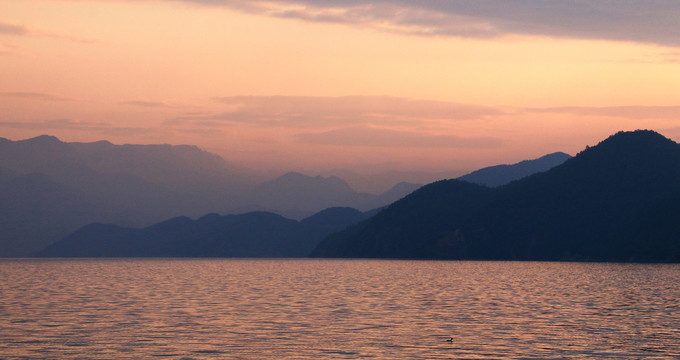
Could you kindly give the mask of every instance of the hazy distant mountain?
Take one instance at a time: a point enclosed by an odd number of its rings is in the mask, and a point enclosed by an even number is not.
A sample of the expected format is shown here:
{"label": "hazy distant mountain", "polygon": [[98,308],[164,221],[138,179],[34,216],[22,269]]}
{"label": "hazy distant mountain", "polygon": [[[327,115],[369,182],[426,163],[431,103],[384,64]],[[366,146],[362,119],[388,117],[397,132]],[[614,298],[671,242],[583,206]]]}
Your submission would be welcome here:
{"label": "hazy distant mountain", "polygon": [[107,142],[88,143],[65,143],[52,136],[41,136],[19,142],[0,138],[0,166],[6,170],[2,175],[6,185],[0,188],[1,212],[8,213],[0,221],[0,256],[26,255],[29,251],[35,251],[88,223],[98,221],[137,226],[147,225],[172,216],[185,215],[195,216],[213,211],[220,211],[230,206],[231,194],[243,192],[243,181],[238,174],[233,173],[221,158],[190,146],[148,145],[113,145]]}
{"label": "hazy distant mountain", "polygon": [[0,142],[0,165],[8,169],[21,173],[38,172],[35,170],[44,168],[58,162],[63,162],[78,163],[82,162],[80,154],[69,145],[52,136],[44,135],[29,139],[18,141],[14,141],[3,139]]}
{"label": "hazy distant mountain", "polygon": [[152,183],[161,185],[169,189],[180,190],[196,190],[207,186],[218,187],[222,190],[232,188],[241,189],[249,182],[231,166],[226,163],[220,156],[204,151],[195,146],[183,145],[114,145],[105,140],[91,143],[72,143],[68,144],[80,153],[88,166],[100,173],[119,173],[132,174]]}
{"label": "hazy distant mountain", "polygon": [[0,167],[0,256],[9,256],[26,255],[42,248],[61,237],[86,224],[93,221],[114,221],[120,223],[130,224],[142,217],[140,214],[128,209],[111,206],[103,207],[87,202],[79,192],[52,180],[49,176],[41,174],[19,174]]}
{"label": "hazy distant mountain", "polygon": [[466,175],[460,177],[457,179],[492,187],[497,187],[539,172],[543,172],[563,163],[572,156],[561,152],[557,152],[532,160],[525,160],[512,165],[499,165],[483,168],[472,172]]}
{"label": "hazy distant mountain", "polygon": [[221,216],[214,214],[207,215],[195,220],[184,217],[175,218],[141,229],[126,228],[108,224],[90,224],[48,247],[37,255],[45,257],[304,257],[327,235],[360,221],[371,215],[349,208],[331,208],[298,222],[275,214],[263,212]]}
{"label": "hazy distant mountain", "polygon": [[[192,146],[148,145],[115,145],[105,141],[89,143],[65,143],[52,136],[41,136],[16,142],[0,138],[0,167],[4,168],[3,179],[8,185],[0,189],[0,198],[5,202],[1,211],[9,214],[0,221],[0,256],[13,256],[24,255],[56,240],[84,225],[93,222],[111,223],[123,226],[146,226],[164,219],[177,216],[195,217],[208,213],[239,213],[245,210],[265,210],[291,215],[298,220],[328,207],[345,206],[366,210],[386,205],[409,193],[416,185],[400,185],[382,195],[356,193],[341,179],[334,177],[326,178],[290,173],[258,186],[221,158]],[[15,187],[32,185],[32,191],[21,191]]]}
{"label": "hazy distant mountain", "polygon": [[405,182],[400,182],[385,192],[378,196],[380,206],[388,205],[410,194],[418,189],[422,187],[422,184],[417,184]]}
{"label": "hazy distant mountain", "polygon": [[150,183],[160,185],[168,189],[184,191],[216,186],[243,186],[248,182],[227,164],[221,157],[204,151],[194,146],[180,145],[176,146],[166,145],[114,145],[106,141],[87,143],[65,143],[55,137],[45,135],[21,141],[0,140],[0,166],[22,173],[42,173],[56,177],[63,181],[78,181],[67,175],[71,170],[77,167],[90,170],[99,174],[123,174],[132,175]]}
{"label": "hazy distant mountain", "polygon": [[335,177],[326,178],[319,176],[313,177],[294,172],[290,172],[256,187],[250,197],[250,201],[267,208],[285,212],[293,209],[307,211],[313,213],[330,206],[345,206],[355,203],[365,201],[363,194],[358,194],[347,185],[342,179]]}
{"label": "hazy distant mountain", "polygon": [[495,189],[480,187],[453,180],[428,185],[387,208],[373,218],[346,231],[329,236],[313,251],[315,256],[338,257],[389,257],[414,258],[540,260],[655,261],[680,261],[680,145],[652,131],[620,132],[548,171],[536,174]]}
{"label": "hazy distant mountain", "polygon": [[347,181],[350,186],[360,192],[378,193],[386,191],[397,182],[404,182],[424,184],[445,179],[458,178],[466,181],[493,187],[499,186],[535,173],[545,171],[566,161],[571,155],[558,152],[532,160],[527,160],[511,165],[498,165],[484,168],[462,176],[463,171],[457,170],[435,172],[419,171],[395,171],[375,172],[371,170],[368,174],[361,174],[354,171],[342,170],[335,170],[328,172],[334,174]]}
{"label": "hazy distant mountain", "polygon": [[355,170],[337,169],[325,172],[325,174],[339,177],[344,180],[354,189],[358,192],[364,193],[379,194],[385,193],[395,186],[402,182],[421,185],[444,179],[456,178],[466,173],[462,170],[438,171],[396,170],[387,170],[381,171],[371,168],[365,168],[363,173]]}
{"label": "hazy distant mountain", "polygon": [[352,207],[365,211],[387,205],[409,194],[420,186],[416,184],[402,183],[398,184],[383,194],[379,195],[355,192],[344,180],[334,176],[328,177],[317,176],[313,177],[294,172],[290,172],[256,187],[250,192],[247,198],[251,203],[252,208],[260,208],[269,210],[295,218],[300,218],[327,208],[336,206],[343,207]]}

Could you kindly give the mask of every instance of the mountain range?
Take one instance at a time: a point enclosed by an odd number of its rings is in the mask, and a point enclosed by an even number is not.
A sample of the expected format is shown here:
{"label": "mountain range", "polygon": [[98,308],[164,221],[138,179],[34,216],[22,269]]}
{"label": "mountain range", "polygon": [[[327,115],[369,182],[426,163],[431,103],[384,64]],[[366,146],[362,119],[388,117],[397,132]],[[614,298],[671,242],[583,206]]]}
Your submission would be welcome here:
{"label": "mountain range", "polygon": [[115,145],[105,141],[89,143],[68,143],[47,135],[20,141],[0,139],[0,256],[25,256],[40,249],[85,225],[95,222],[108,223],[128,227],[144,227],[177,216],[199,217],[209,213],[234,214],[259,210],[278,213],[294,219],[301,219],[329,207],[346,206],[366,211],[392,203],[420,186],[416,184],[401,183],[381,195],[358,193],[337,177],[314,177],[292,172],[263,183],[255,183],[245,172],[227,163],[220,157],[193,146],[149,145]]}
{"label": "mountain range", "polygon": [[115,225],[95,223],[87,225],[36,254],[41,257],[305,257],[327,235],[370,217],[373,213],[365,213],[349,208],[330,208],[300,221],[288,219],[276,214],[264,212],[255,212],[237,215],[220,216],[216,214],[209,214],[195,220],[185,217],[177,217],[142,229],[126,228]]}
{"label": "mountain range", "polygon": [[384,193],[379,195],[355,192],[342,178],[334,176],[309,176],[295,172],[290,172],[261,184],[246,192],[246,200],[240,200],[245,204],[249,204],[239,210],[266,210],[278,213],[294,219],[300,219],[327,208],[332,207],[350,207],[365,211],[385,206],[407,195],[423,185],[403,182],[397,184]]}
{"label": "mountain range", "polygon": [[525,160],[515,164],[509,165],[499,165],[487,167],[474,171],[458,178],[460,180],[487,186],[490,187],[497,187],[528,176],[537,173],[546,171],[568,160],[571,156],[562,152],[557,152],[532,160]]}
{"label": "mountain range", "polygon": [[[12,141],[0,138],[0,185],[0,256],[21,256],[33,253],[91,223],[110,224],[109,229],[122,228],[138,229],[151,226],[167,219],[179,217],[198,218],[208,213],[241,214],[257,211],[275,213],[294,221],[331,207],[351,207],[363,212],[383,207],[411,193],[422,185],[402,182],[380,195],[355,192],[344,180],[334,176],[310,176],[292,172],[262,183],[252,183],[244,172],[228,164],[221,158],[192,146],[146,145],[114,145],[106,141],[90,143],[66,143],[49,135],[21,141]],[[492,179],[511,179],[519,173],[515,168],[519,166],[531,169],[528,165],[539,161],[544,167],[546,160],[542,158],[513,165],[502,165],[501,170],[490,173]],[[559,157],[552,157],[555,166],[564,160]],[[478,176],[475,181],[485,181],[490,176]]]}
{"label": "mountain range", "polygon": [[652,131],[640,130],[632,132],[620,132],[555,167],[495,188],[470,183],[460,180],[446,180],[427,185],[384,209],[372,218],[326,238],[311,254],[318,257],[406,258],[521,260],[562,260],[680,262],[680,145]]}
{"label": "mountain range", "polygon": [[94,143],[65,143],[50,135],[20,141],[0,140],[0,180],[4,185],[0,191],[0,211],[6,214],[0,218],[0,256],[24,255],[37,250],[87,224],[99,221],[128,226],[148,225],[178,215],[201,215],[223,206],[231,193],[236,193],[246,186],[245,181],[232,171],[221,158],[191,146],[149,145],[115,145],[102,141]]}

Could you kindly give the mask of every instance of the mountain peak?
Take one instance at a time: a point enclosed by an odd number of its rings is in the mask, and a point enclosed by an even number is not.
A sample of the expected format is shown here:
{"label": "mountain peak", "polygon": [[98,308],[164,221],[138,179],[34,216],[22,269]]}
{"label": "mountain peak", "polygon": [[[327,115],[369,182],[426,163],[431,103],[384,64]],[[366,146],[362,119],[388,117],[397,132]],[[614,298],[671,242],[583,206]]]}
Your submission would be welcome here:
{"label": "mountain peak", "polygon": [[580,162],[599,163],[599,166],[626,166],[631,172],[633,168],[645,168],[652,169],[660,167],[673,162],[678,157],[678,144],[658,133],[650,130],[638,130],[626,132],[622,131],[610,136],[596,145],[597,146],[588,147],[577,155],[574,159]]}
{"label": "mountain peak", "polygon": [[586,151],[590,149],[597,148],[606,150],[611,149],[615,149],[619,151],[644,151],[647,149],[656,149],[672,147],[678,145],[673,141],[654,131],[650,130],[636,130],[634,131],[620,131],[602,141],[596,147],[587,147]]}
{"label": "mountain peak", "polygon": [[276,178],[275,180],[298,180],[312,178],[299,172],[292,171],[284,174]]}
{"label": "mountain peak", "polygon": [[619,132],[550,170],[535,174],[494,189],[482,188],[475,189],[463,187],[461,182],[444,181],[427,185],[387,208],[365,223],[327,237],[314,251],[314,256],[396,258],[499,259],[508,260],[559,260],[680,262],[680,152],[680,145],[651,130],[640,130],[629,132]]}
{"label": "mountain peak", "polygon": [[472,172],[459,178],[459,180],[475,183],[491,187],[496,187],[501,186],[536,173],[544,172],[561,164],[572,156],[562,152],[557,152],[548,154],[536,159],[526,160],[510,165],[499,165],[483,168]]}
{"label": "mountain peak", "polygon": [[335,188],[351,191],[349,185],[343,180],[335,176],[325,177],[319,175],[317,176],[310,176],[297,172],[289,172],[267,183],[292,186],[311,186]]}
{"label": "mountain peak", "polygon": [[19,142],[28,143],[34,143],[53,144],[60,144],[64,143],[61,140],[54,136],[48,135],[41,135],[39,136],[19,141]]}
{"label": "mountain peak", "polygon": [[608,137],[605,141],[613,139],[621,139],[625,138],[630,139],[668,139],[656,131],[645,129],[638,129],[633,131],[620,131]]}

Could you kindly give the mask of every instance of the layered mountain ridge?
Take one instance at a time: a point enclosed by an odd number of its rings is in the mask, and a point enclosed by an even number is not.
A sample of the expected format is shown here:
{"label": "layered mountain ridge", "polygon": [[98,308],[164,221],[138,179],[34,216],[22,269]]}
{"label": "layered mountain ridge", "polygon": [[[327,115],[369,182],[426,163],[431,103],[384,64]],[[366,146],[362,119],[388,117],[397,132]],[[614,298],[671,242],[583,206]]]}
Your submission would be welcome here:
{"label": "layered mountain ridge", "polygon": [[680,262],[680,175],[680,145],[652,131],[639,130],[632,132],[620,132],[546,172],[538,173],[496,188],[478,188],[459,180],[446,180],[428,185],[388,207],[371,219],[346,231],[328,236],[314,251],[313,257],[354,257],[523,260],[568,260]]}
{"label": "layered mountain ridge", "polygon": [[341,179],[305,176],[301,174],[287,174],[260,185],[218,156],[189,145],[114,145],[107,141],[88,143],[66,143],[55,137],[45,135],[25,140],[15,141],[0,138],[0,212],[0,219],[0,256],[25,256],[40,249],[85,225],[95,222],[108,223],[126,227],[143,227],[177,216],[199,217],[207,213],[236,214],[254,211],[269,211],[299,220],[327,208],[340,206],[351,207],[365,211],[386,205],[408,194],[420,184],[402,184],[382,195],[357,193]]}
{"label": "layered mountain ridge", "polygon": [[110,224],[92,223],[53,244],[35,255],[42,257],[277,257],[304,257],[327,235],[370,217],[372,213],[365,213],[349,208],[330,208],[300,221],[285,218],[276,214],[264,212],[255,212],[237,215],[225,215],[209,214],[194,220],[187,217],[176,217],[142,229],[128,228]]}

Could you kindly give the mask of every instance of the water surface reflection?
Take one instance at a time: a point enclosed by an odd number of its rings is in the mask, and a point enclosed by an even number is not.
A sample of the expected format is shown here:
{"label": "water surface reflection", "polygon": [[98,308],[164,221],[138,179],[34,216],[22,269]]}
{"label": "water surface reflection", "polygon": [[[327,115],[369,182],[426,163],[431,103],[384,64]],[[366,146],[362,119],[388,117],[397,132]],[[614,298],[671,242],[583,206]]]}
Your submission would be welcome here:
{"label": "water surface reflection", "polygon": [[174,359],[353,358],[438,358],[483,359],[494,358],[587,359],[598,358],[621,359],[680,359],[677,343],[680,336],[679,265],[558,263],[337,260],[121,260],[0,260],[0,358],[108,359],[167,358]]}

